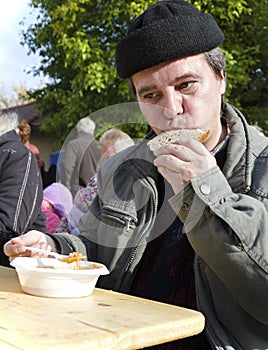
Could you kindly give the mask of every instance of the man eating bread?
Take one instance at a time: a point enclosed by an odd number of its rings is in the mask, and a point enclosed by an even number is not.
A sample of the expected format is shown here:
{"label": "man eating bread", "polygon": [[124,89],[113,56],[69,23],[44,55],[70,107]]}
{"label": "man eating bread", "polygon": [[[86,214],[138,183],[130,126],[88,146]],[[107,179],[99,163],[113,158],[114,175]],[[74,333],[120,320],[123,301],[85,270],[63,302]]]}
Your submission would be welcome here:
{"label": "man eating bread", "polygon": [[[116,55],[116,64],[119,77],[128,80],[142,112],[152,131],[141,143],[118,154],[107,161],[99,171],[98,180],[99,194],[92,204],[90,210],[80,221],[80,236],[73,236],[65,233],[48,235],[33,231],[12,240],[5,245],[5,253],[12,258],[19,255],[31,256],[24,246],[33,245],[67,254],[76,251],[86,255],[88,259],[105,264],[111,273],[99,280],[98,287],[105,288],[201,311],[205,315],[206,323],[204,331],[195,336],[152,347],[152,349],[200,350],[211,349],[241,350],[268,349],[268,189],[268,140],[249,124],[239,110],[224,101],[226,82],[225,76],[226,60],[220,47],[224,41],[224,35],[212,16],[199,10],[184,0],[163,0],[150,7],[135,20],[117,46]],[[185,130],[201,130],[209,133],[202,143]],[[162,142],[161,138],[171,131],[177,134],[175,142]],[[160,134],[160,146],[152,149],[146,145]]]}

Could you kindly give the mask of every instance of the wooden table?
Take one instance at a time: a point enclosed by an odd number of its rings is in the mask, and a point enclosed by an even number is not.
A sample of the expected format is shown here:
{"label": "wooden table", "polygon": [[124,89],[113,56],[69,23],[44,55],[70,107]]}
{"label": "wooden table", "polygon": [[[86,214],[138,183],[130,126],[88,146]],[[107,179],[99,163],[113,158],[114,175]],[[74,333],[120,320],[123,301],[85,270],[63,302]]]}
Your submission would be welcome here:
{"label": "wooden table", "polygon": [[73,299],[62,299],[38,297],[26,294],[21,291],[16,272],[12,269],[0,266],[0,350],[60,350],[107,350],[139,349],[154,344],[158,344],[186,337],[200,333],[204,327],[204,318],[201,313],[187,309],[145,299],[133,297],[119,293],[96,288],[91,296]]}

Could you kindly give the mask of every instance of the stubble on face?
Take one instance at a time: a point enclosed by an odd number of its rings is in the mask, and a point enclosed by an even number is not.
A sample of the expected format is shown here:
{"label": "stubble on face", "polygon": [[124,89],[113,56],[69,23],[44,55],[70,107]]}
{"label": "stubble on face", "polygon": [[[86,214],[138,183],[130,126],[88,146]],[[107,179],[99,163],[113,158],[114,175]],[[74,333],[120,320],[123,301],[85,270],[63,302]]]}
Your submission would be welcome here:
{"label": "stubble on face", "polygon": [[209,149],[213,149],[220,140],[222,132],[222,128],[220,120],[221,110],[221,102],[222,96],[225,92],[225,81],[223,77],[216,76],[207,62],[204,55],[201,54],[164,63],[137,73],[131,77],[137,93],[137,99],[140,105],[141,110],[145,118],[152,128],[158,134],[166,130],[187,129],[185,128],[196,129],[211,130],[211,136],[205,146]]}

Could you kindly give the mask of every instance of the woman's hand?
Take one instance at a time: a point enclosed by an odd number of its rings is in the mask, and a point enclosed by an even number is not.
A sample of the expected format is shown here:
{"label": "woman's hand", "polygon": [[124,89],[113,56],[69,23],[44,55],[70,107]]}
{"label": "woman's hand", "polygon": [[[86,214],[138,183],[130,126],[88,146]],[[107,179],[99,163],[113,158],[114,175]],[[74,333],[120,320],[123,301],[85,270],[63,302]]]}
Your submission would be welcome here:
{"label": "woman's hand", "polygon": [[13,238],[4,245],[4,252],[8,257],[11,262],[15,257],[22,256],[32,257],[36,256],[40,257],[45,256],[39,253],[35,253],[26,249],[27,246],[34,247],[47,250],[48,252],[52,251],[56,251],[56,246],[52,238],[45,234],[39,231],[33,230],[25,234],[17,237]]}
{"label": "woman's hand", "polygon": [[201,143],[195,140],[191,140],[180,144],[170,144],[162,147],[154,151],[155,158],[154,163],[157,168],[159,173],[169,182],[173,189],[174,193],[178,193],[191,179],[199,175],[217,165],[215,158]]}

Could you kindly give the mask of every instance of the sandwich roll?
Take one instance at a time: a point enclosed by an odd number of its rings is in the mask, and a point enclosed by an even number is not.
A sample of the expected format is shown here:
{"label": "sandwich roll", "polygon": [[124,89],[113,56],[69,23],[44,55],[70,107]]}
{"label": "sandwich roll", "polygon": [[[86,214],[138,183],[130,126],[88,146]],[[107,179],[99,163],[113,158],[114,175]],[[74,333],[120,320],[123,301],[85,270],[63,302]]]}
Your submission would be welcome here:
{"label": "sandwich roll", "polygon": [[165,145],[175,143],[179,143],[182,141],[186,141],[190,139],[194,139],[202,143],[207,139],[210,133],[210,130],[205,131],[200,129],[180,129],[178,130],[167,131],[158,135],[148,142],[147,146],[148,145],[151,151],[154,151],[159,148]]}

